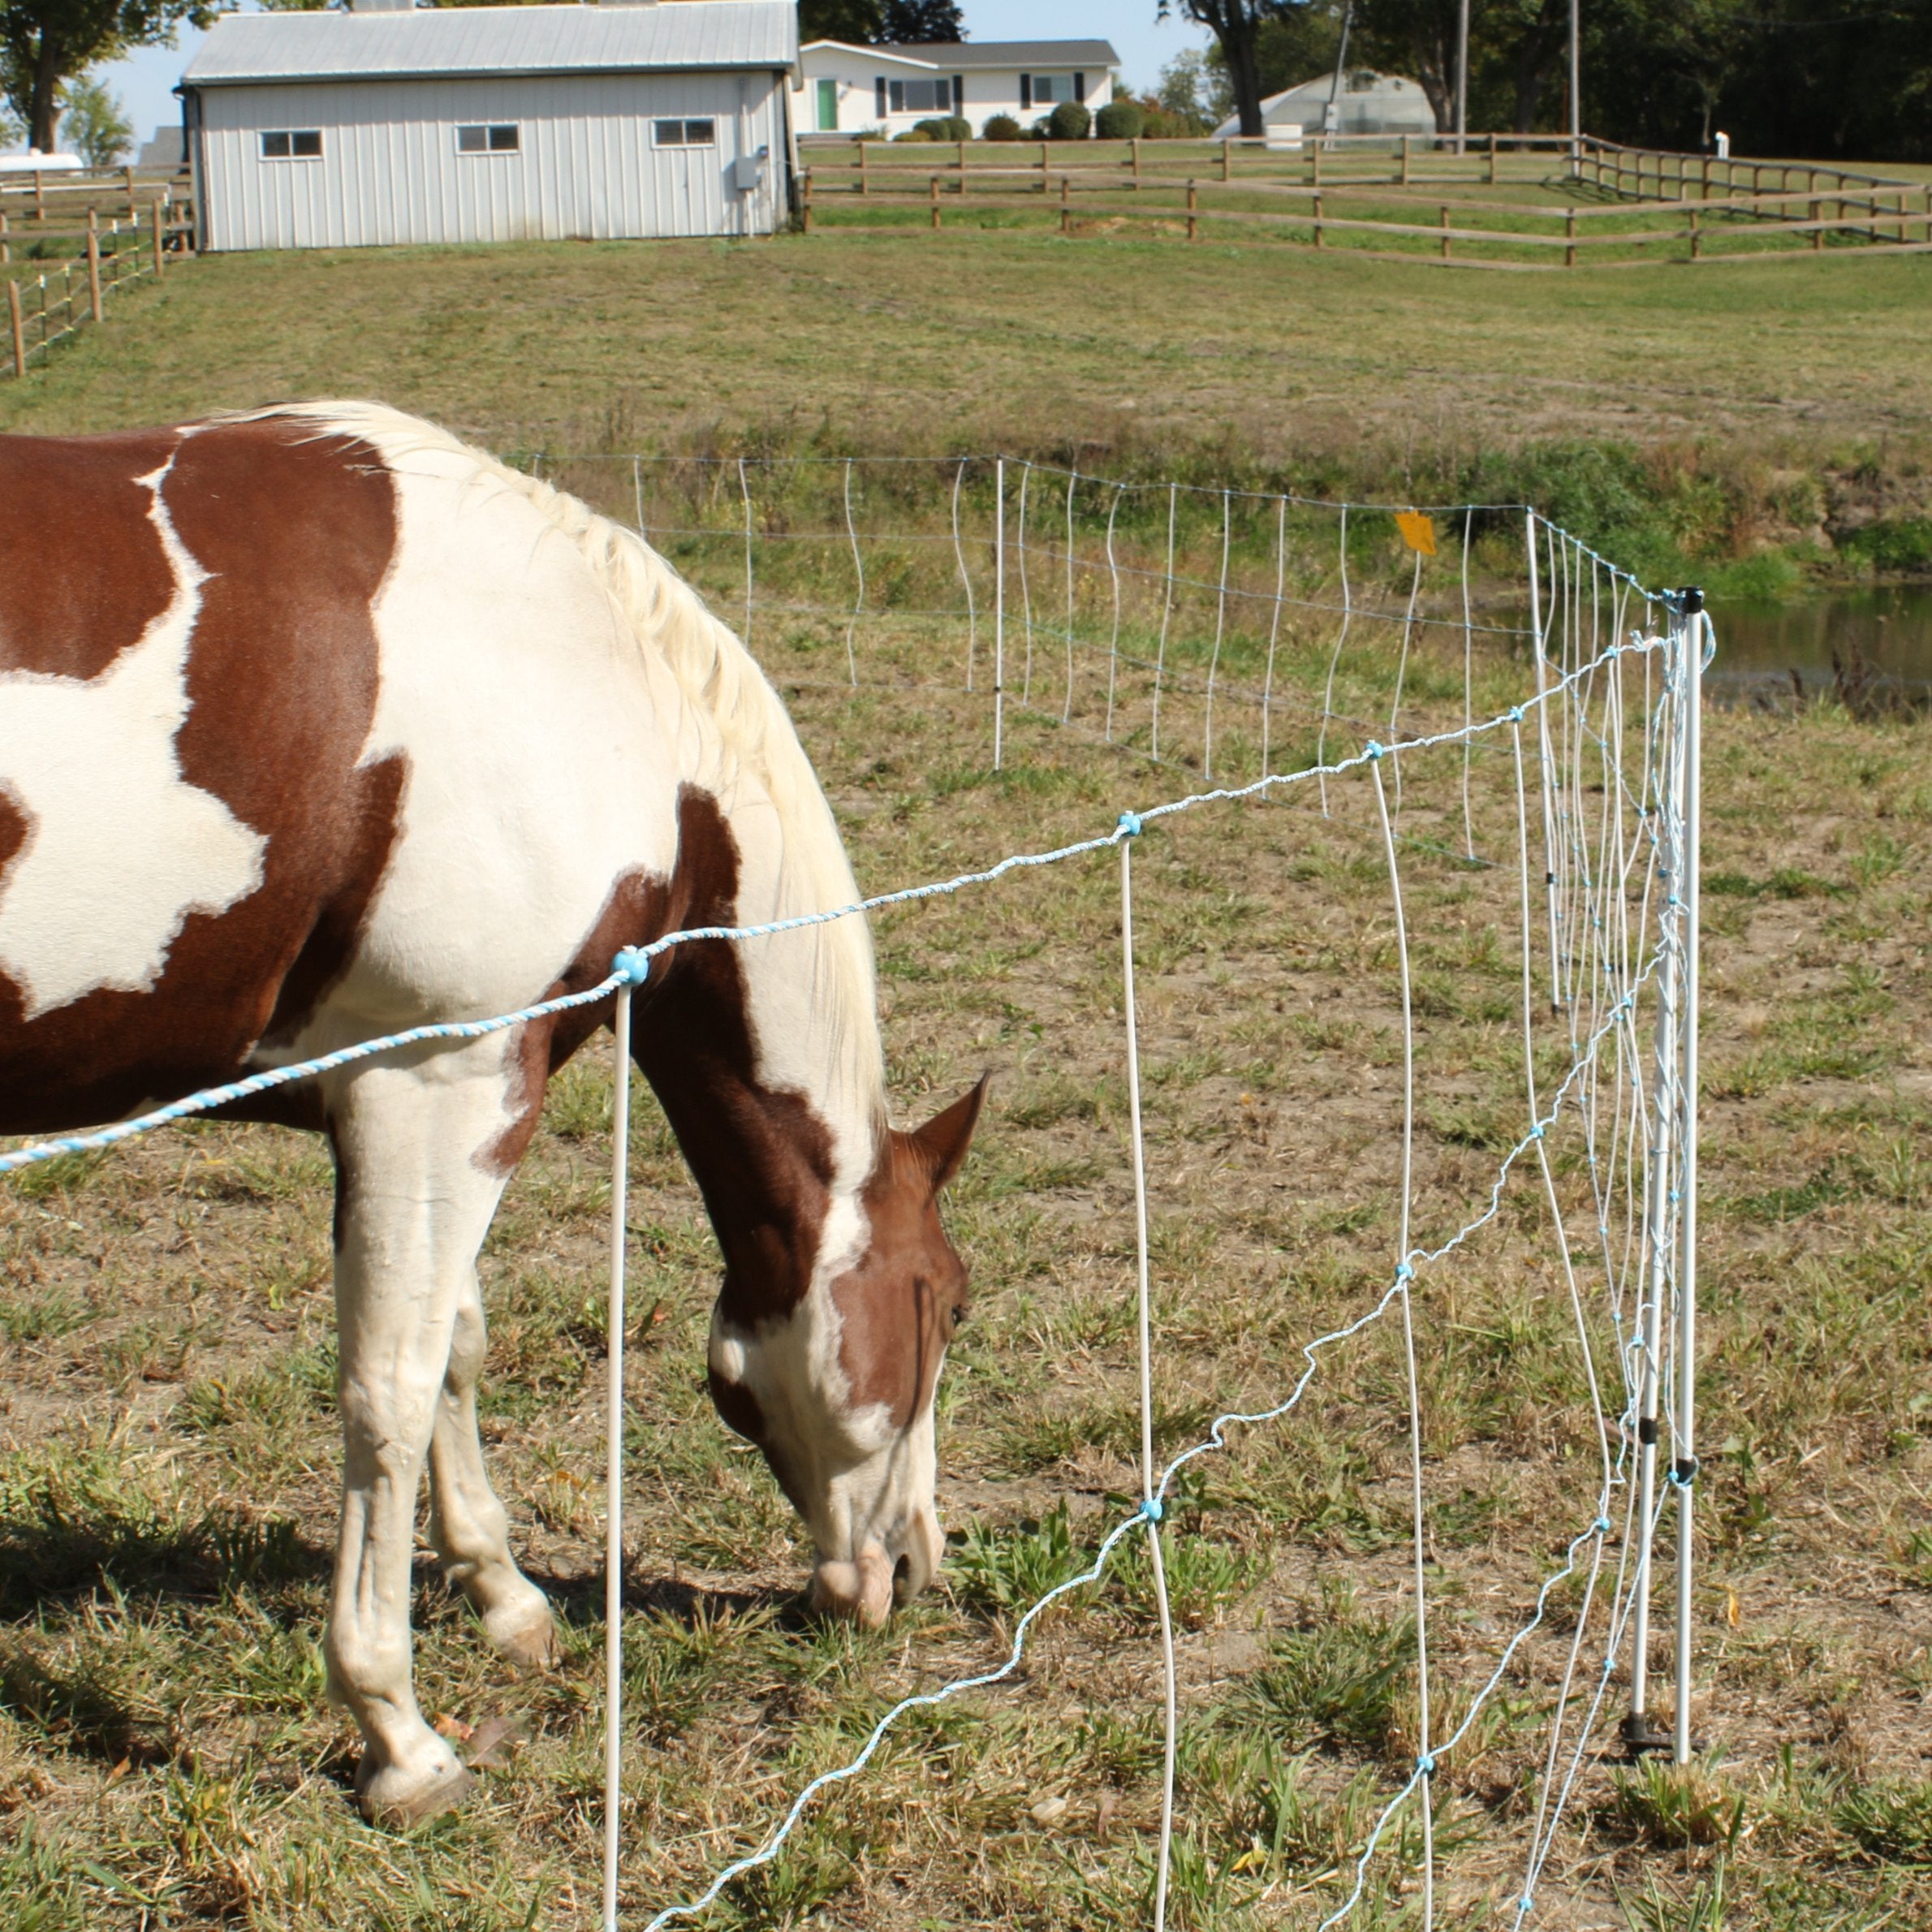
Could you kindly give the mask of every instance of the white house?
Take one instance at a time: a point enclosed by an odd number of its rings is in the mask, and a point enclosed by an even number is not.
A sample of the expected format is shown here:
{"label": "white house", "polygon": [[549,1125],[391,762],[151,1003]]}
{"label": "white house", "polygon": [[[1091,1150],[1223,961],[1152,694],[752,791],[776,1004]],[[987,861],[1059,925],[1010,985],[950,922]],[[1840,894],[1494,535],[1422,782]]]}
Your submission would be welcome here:
{"label": "white house", "polygon": [[922,119],[958,114],[968,121],[977,136],[989,119],[1003,113],[1027,127],[1063,101],[1080,102],[1096,110],[1112,98],[1120,59],[1106,41],[931,43],[873,47],[826,40],[804,45],[794,80],[794,126],[801,137],[882,130],[889,136],[905,132]]}
{"label": "white house", "polygon": [[[1326,132],[1346,135],[1433,137],[1438,133],[1434,114],[1425,92],[1417,81],[1359,68],[1344,73],[1338,90],[1332,73],[1318,76],[1261,101],[1264,127],[1299,125],[1311,139]],[[1239,117],[1231,117],[1214,131],[1213,139],[1237,138],[1240,132]]]}
{"label": "white house", "polygon": [[683,0],[681,4],[511,6],[428,9],[358,0],[354,11],[223,14],[194,56],[180,84],[201,246],[215,250],[547,239],[769,234],[787,218],[790,177],[789,80],[797,59],[796,12],[790,0]]}

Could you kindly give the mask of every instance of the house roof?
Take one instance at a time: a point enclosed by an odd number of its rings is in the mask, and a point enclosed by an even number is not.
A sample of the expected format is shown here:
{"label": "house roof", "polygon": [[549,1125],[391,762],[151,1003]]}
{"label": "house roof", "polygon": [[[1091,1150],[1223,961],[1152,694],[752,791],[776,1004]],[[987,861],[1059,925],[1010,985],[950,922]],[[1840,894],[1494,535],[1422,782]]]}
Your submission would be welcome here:
{"label": "house roof", "polygon": [[683,0],[676,5],[573,5],[498,6],[392,11],[282,11],[224,15],[217,20],[183,75],[190,87],[326,80],[390,80],[407,77],[689,69],[768,71],[790,67],[797,56],[796,9],[788,0]]}
{"label": "house roof", "polygon": [[1015,69],[1110,67],[1119,64],[1119,57],[1110,44],[1104,40],[1058,41],[906,44],[898,50],[952,71],[981,69]]}
{"label": "house roof", "polygon": [[906,43],[865,46],[826,39],[806,43],[803,51],[829,47],[888,63],[903,63],[949,72],[993,70],[1030,71],[1067,69],[1108,69],[1119,65],[1119,56],[1109,42],[1099,40],[1041,41]]}

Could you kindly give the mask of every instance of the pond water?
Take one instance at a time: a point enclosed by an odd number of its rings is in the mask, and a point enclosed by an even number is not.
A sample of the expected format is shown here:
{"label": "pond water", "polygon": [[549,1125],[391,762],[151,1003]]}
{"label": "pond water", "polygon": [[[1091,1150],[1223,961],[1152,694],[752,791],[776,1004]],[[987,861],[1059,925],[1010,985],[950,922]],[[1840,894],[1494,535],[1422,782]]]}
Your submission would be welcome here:
{"label": "pond water", "polygon": [[1715,702],[1783,705],[1835,692],[1852,703],[1925,705],[1932,696],[1932,585],[1869,588],[1778,604],[1712,602],[1710,611],[1719,646],[1706,686]]}

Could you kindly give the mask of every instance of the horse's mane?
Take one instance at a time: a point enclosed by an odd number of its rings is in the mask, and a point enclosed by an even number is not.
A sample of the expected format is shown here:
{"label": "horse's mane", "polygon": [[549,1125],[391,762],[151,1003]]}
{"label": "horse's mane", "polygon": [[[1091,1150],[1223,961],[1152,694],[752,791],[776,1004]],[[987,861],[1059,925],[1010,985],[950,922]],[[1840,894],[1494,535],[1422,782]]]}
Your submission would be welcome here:
{"label": "horse's mane", "polygon": [[[666,666],[692,709],[714,727],[728,786],[736,767],[771,799],[785,845],[780,916],[828,910],[851,903],[859,896],[853,873],[828,803],[783,702],[740,639],[709,612],[693,589],[639,536],[551,485],[514,469],[433,425],[378,403],[324,400],[248,412],[254,419],[285,416],[365,439],[393,464],[416,451],[459,454],[474,465],[478,482],[507,489],[529,502],[577,552],[608,593],[640,650],[653,653]],[[883,1122],[885,1113],[882,1051],[878,1032],[873,955],[866,920],[856,916],[808,929],[799,942],[811,944],[814,998],[831,1023],[836,1067],[853,1085],[847,1098]]]}

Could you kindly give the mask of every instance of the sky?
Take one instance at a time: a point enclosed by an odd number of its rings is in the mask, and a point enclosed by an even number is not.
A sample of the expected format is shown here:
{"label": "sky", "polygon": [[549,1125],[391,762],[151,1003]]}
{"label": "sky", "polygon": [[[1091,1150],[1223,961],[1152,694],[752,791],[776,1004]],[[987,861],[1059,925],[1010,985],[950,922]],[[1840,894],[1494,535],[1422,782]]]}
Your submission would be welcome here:
{"label": "sky", "polygon": [[[962,0],[968,37],[979,41],[1103,37],[1110,41],[1121,57],[1123,77],[1136,93],[1153,88],[1161,67],[1188,47],[1205,44],[1205,30],[1172,21],[1156,24],[1156,0]],[[121,97],[134,122],[137,144],[151,140],[157,126],[179,124],[179,106],[171,91],[202,35],[184,28],[175,47],[143,50],[100,71],[110,88]]]}

